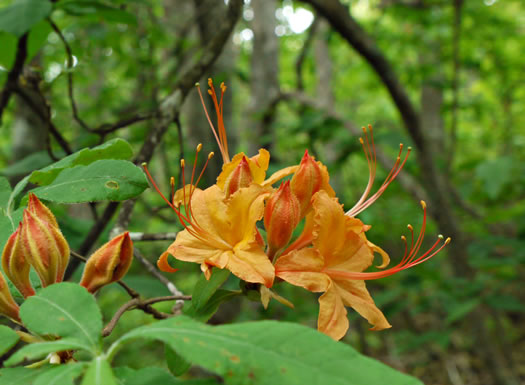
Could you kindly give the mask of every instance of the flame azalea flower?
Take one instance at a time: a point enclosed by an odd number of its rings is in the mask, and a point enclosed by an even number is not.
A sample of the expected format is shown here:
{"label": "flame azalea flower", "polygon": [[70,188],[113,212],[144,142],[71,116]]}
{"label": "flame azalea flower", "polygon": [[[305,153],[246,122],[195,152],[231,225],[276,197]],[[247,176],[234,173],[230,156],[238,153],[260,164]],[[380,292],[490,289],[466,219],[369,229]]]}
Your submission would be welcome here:
{"label": "flame azalea flower", "polygon": [[[223,167],[215,185],[203,190],[197,188],[212,152],[198,177],[194,165],[189,184],[185,185],[185,160],[181,161],[183,188],[175,191],[173,177],[171,181],[171,199],[165,198],[153,180],[145,164],[144,168],[153,186],[175,213],[185,229],[179,233],[176,240],[159,259],[157,265],[162,271],[173,272],[177,270],[168,264],[169,255],[178,260],[199,263],[204,274],[209,280],[212,266],[228,270],[244,281],[258,284],[262,303],[266,307],[271,297],[288,306],[292,305],[270,289],[276,277],[307,290],[321,293],[318,326],[319,330],[335,339],[342,339],[348,328],[347,307],[352,307],[372,324],[372,330],[388,329],[390,325],[369,294],[364,281],[386,277],[430,259],[451,241],[441,236],[428,251],[418,256],[425,230],[426,220],[426,205],[422,202],[424,214],[422,228],[415,242],[411,225],[412,240],[409,248],[405,238],[405,255],[398,265],[385,270],[390,261],[388,254],[368,240],[365,234],[371,227],[354,218],[377,200],[404,167],[410,153],[410,147],[402,160],[403,144],[389,174],[375,193],[371,194],[376,175],[376,158],[372,127],[363,128],[364,135],[360,140],[368,163],[369,181],[361,197],[352,208],[345,213],[329,183],[328,169],[306,151],[299,165],[283,168],[267,178],[270,154],[262,148],[256,156],[250,157],[241,152],[230,159],[223,115],[223,97],[226,87],[221,83],[221,95],[218,99],[212,80],[208,79],[209,90],[217,116],[217,130],[204,107],[205,113],[222,155]],[[374,253],[379,253],[383,260],[377,272],[365,272],[373,263]],[[266,241],[260,234],[257,224],[262,218],[266,231]],[[293,234],[297,226],[304,219],[302,234],[294,239]],[[281,184],[278,190],[272,186],[283,178],[293,174],[291,180]],[[195,165],[203,145],[198,145],[195,157]],[[197,83],[199,95],[204,106],[204,101]]]}
{"label": "flame azalea flower", "polygon": [[179,233],[176,240],[159,259],[158,265],[161,270],[171,272],[175,271],[168,263],[169,254],[179,260],[193,262],[201,264],[201,269],[209,280],[211,273],[211,267],[226,268],[240,278],[248,282],[261,283],[268,287],[272,286],[274,278],[274,267],[262,247],[257,237],[256,222],[262,218],[264,210],[264,201],[271,189],[254,184],[239,190],[227,198],[221,188],[215,185],[203,190],[192,188],[185,200],[186,213],[184,213],[160,193],[146,167],[144,167],[154,186],[176,213],[186,229]]}
{"label": "flame azalea flower", "polygon": [[[423,238],[426,219],[426,209],[422,230],[416,244],[412,244],[410,252],[406,253],[401,263],[387,270],[376,272],[364,272],[373,262],[373,253],[377,248],[366,240],[364,232],[367,227],[361,221],[344,214],[342,207],[335,198],[330,198],[326,192],[321,191],[313,198],[313,239],[312,246],[293,251],[279,258],[275,266],[276,276],[292,284],[303,287],[311,292],[325,292],[319,299],[320,307],[318,322],[318,330],[337,340],[343,337],[349,327],[345,306],[352,307],[373,325],[372,330],[379,330],[391,327],[382,313],[376,306],[363,281],[385,277],[423,262],[437,253],[448,243],[448,238],[441,247],[434,251],[441,239],[437,241],[431,249],[421,256],[416,258]],[[388,257],[384,251],[382,268],[388,261]]]}

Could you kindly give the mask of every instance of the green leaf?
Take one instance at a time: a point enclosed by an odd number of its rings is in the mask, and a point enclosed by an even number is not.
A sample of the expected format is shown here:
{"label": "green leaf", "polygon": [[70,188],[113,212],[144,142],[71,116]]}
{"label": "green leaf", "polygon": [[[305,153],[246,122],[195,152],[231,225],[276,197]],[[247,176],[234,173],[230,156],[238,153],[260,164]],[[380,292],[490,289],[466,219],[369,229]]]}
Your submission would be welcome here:
{"label": "green leaf", "polygon": [[377,361],[361,355],[348,345],[336,341],[312,329],[293,323],[265,321],[216,326],[205,325],[183,315],[138,328],[128,333],[115,342],[108,351],[108,356],[112,357],[118,348],[125,342],[139,337],[161,341],[173,348],[186,359],[224,377],[226,383],[264,385],[276,384],[299,385],[307,384],[354,385],[386,384],[393,385],[421,385],[421,381],[396,371]]}
{"label": "green leaf", "polygon": [[446,324],[451,324],[456,321],[463,318],[469,313],[475,309],[481,302],[481,298],[475,298],[468,301],[457,303],[449,307],[448,311],[448,315],[445,320]]}
{"label": "green leaf", "polygon": [[0,66],[5,68],[7,70],[11,69],[15,58],[17,46],[17,38],[11,34],[1,31],[0,32],[0,47],[3,47],[0,50]]}
{"label": "green leaf", "polygon": [[41,168],[46,166],[53,162],[49,155],[47,151],[39,151],[41,152],[36,152],[29,155],[15,163],[12,164],[2,170],[0,174],[7,176],[11,176],[26,175],[28,174],[37,168]]}
{"label": "green leaf", "polygon": [[41,186],[48,185],[53,182],[60,173],[64,169],[79,165],[88,165],[96,161],[104,159],[111,159],[128,160],[133,155],[131,145],[124,140],[118,138],[113,140],[108,141],[101,145],[90,149],[86,148],[72,154],[44,168],[33,172],[30,177],[30,182]]}
{"label": "green leaf", "polygon": [[220,305],[225,302],[233,298],[242,294],[241,292],[237,291],[221,290],[217,290],[212,296],[209,300],[204,306],[197,310],[192,304],[186,305],[183,310],[185,314],[193,318],[202,322],[208,321],[217,311]]}
{"label": "green leaf", "polygon": [[0,325],[0,341],[3,341],[0,345],[0,356],[2,355],[11,349],[18,342],[19,338],[18,334],[14,331],[8,327],[3,325]]}
{"label": "green leaf", "polygon": [[75,340],[83,345],[85,349],[95,353],[100,349],[100,338],[102,327],[102,316],[94,298],[85,288],[73,283],[64,282],[49,286],[43,289],[34,296],[27,298],[20,308],[20,316],[25,326],[31,331],[41,335],[52,334],[65,338],[69,338],[69,341]]}
{"label": "green leaf", "polygon": [[32,191],[40,198],[50,201],[62,203],[74,203],[100,201],[105,200],[118,201],[122,201],[136,196],[143,192],[148,186],[148,182],[142,170],[130,162],[121,160],[99,160],[87,166],[76,166],[72,168],[63,170],[58,176],[50,185],[37,188]]}
{"label": "green leaf", "polygon": [[99,356],[94,359],[89,366],[81,384],[84,385],[117,385],[117,383],[110,366],[108,362],[105,357],[101,357]]}
{"label": "green leaf", "polygon": [[204,275],[201,275],[197,283],[196,284],[192,294],[192,304],[196,310],[201,309],[208,301],[217,290],[228,278],[230,274],[230,271],[226,269],[222,269],[214,268],[212,272],[211,276],[209,280],[206,279]]}
{"label": "green leaf", "polygon": [[493,160],[488,160],[480,164],[476,169],[476,176],[484,183],[487,195],[492,199],[496,199],[502,191],[506,184],[507,184],[514,178],[513,167],[513,160],[509,157],[503,157]]}
{"label": "green leaf", "polygon": [[38,370],[29,368],[21,367],[15,368],[6,368],[0,369],[0,385],[24,385],[33,384],[33,380],[42,373],[42,369]]}
{"label": "green leaf", "polygon": [[14,354],[5,362],[6,366],[10,366],[15,365],[25,360],[31,361],[33,360],[40,359],[46,356],[50,353],[66,350],[75,349],[85,349],[85,345],[80,343],[74,339],[62,339],[60,340],[37,343],[33,343],[26,345]]}
{"label": "green leaf", "polygon": [[0,177],[0,209],[6,210],[7,208],[8,201],[11,194],[11,187],[9,182],[6,178],[2,177]]}
{"label": "green leaf", "polygon": [[0,250],[3,250],[4,246],[8,239],[15,230],[19,223],[22,219],[23,215],[23,208],[20,208],[11,214],[11,217],[0,215]]}
{"label": "green leaf", "polygon": [[15,186],[9,198],[7,206],[7,211],[8,215],[11,215],[12,210],[14,209],[15,201],[18,195],[24,190],[27,185],[29,181],[29,175],[28,175],[18,182]]}
{"label": "green leaf", "polygon": [[165,352],[166,362],[171,373],[176,376],[179,376],[185,373],[191,367],[191,363],[187,361],[182,357],[174,350],[167,345],[165,347]]}
{"label": "green leaf", "polygon": [[69,364],[57,365],[52,365],[55,366],[47,370],[42,374],[38,376],[32,385],[74,385],[75,379],[79,377],[84,369],[86,365],[83,363],[67,363]]}
{"label": "green leaf", "polygon": [[52,10],[52,4],[47,0],[17,0],[10,5],[0,10],[0,30],[7,32],[19,37],[31,29],[31,27],[48,16]]}
{"label": "green leaf", "polygon": [[96,20],[100,19],[111,22],[116,22],[124,24],[137,25],[136,17],[132,14],[124,10],[101,3],[97,1],[81,0],[71,0],[59,3],[58,6],[71,15],[79,16],[90,17]]}
{"label": "green leaf", "polygon": [[219,384],[214,378],[207,379],[181,380],[172,376],[163,369],[155,367],[145,368],[138,370],[125,367],[115,368],[114,373],[119,380],[121,385],[173,385],[177,384],[192,385],[217,385]]}

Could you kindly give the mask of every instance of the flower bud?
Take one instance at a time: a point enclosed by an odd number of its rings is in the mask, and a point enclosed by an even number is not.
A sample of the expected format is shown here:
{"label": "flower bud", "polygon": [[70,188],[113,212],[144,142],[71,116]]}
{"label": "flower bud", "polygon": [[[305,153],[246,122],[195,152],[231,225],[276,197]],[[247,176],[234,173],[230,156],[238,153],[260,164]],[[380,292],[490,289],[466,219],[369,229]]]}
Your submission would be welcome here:
{"label": "flower bud", "polygon": [[131,264],[133,256],[133,245],[128,231],[115,237],[95,251],[87,261],[80,284],[86,288],[89,292],[93,293],[103,286],[121,279],[127,272]]}
{"label": "flower bud", "polygon": [[37,273],[44,287],[54,283],[61,282],[67,265],[69,260],[70,250],[67,242],[59,229],[48,216],[45,211],[25,209],[24,213],[23,222],[21,230],[21,243],[25,257]]}
{"label": "flower bud", "polygon": [[0,271],[0,313],[16,321],[20,322],[19,313],[19,307],[14,300],[10,292],[9,288],[5,279],[2,273]]}
{"label": "flower bud", "polygon": [[252,173],[246,157],[244,155],[241,160],[229,177],[226,181],[224,190],[225,190],[227,197],[244,187],[248,187],[253,181]]}
{"label": "flower bud", "polygon": [[264,223],[267,233],[267,240],[269,247],[269,256],[273,257],[277,251],[284,247],[290,240],[294,230],[300,220],[300,202],[292,192],[290,186],[290,180],[279,186],[279,189],[270,196],[265,208],[264,219]]}
{"label": "flower bud", "polygon": [[2,255],[2,268],[9,279],[25,298],[34,295],[35,291],[30,282],[29,276],[30,270],[30,266],[24,254],[21,244],[20,238],[22,223],[20,223],[16,231],[9,238],[4,248]]}
{"label": "flower bud", "polygon": [[301,210],[300,218],[302,218],[311,207],[311,199],[314,194],[322,189],[326,189],[330,196],[334,196],[335,194],[328,183],[329,176],[326,168],[317,162],[308,154],[308,150],[306,150],[298,169],[291,180],[291,189],[293,193],[297,198],[300,204]]}
{"label": "flower bud", "polygon": [[51,225],[58,228],[59,227],[55,217],[49,208],[46,207],[38,198],[35,194],[29,192],[29,199],[27,209],[29,211],[41,220],[48,222]]}

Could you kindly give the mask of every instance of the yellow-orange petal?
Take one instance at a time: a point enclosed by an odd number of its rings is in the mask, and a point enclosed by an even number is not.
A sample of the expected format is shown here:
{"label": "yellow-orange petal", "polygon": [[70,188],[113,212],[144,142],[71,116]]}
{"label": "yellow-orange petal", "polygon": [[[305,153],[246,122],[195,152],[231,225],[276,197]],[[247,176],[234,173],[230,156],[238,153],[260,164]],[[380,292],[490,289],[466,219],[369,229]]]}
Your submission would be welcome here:
{"label": "yellow-orange petal", "polygon": [[339,295],[340,295],[345,306],[351,307],[355,310],[373,326],[370,330],[382,330],[391,327],[380,309],[378,309],[368,291],[366,288],[365,281],[349,280],[334,280],[334,284],[337,288]]}
{"label": "yellow-orange petal", "polygon": [[331,281],[328,275],[322,272],[324,265],[324,259],[312,248],[306,248],[289,253],[280,257],[275,264],[276,276],[293,285],[302,287],[311,292],[322,292],[328,289]]}
{"label": "yellow-orange petal", "polygon": [[318,319],[318,330],[336,340],[340,340],[346,333],[349,327],[349,323],[346,310],[342,299],[337,290],[332,284],[328,289],[319,299],[319,306],[320,304]]}
{"label": "yellow-orange petal", "polygon": [[166,251],[159,257],[157,262],[157,266],[161,271],[171,273],[178,271],[178,269],[177,268],[173,268],[169,265],[168,260],[168,258],[171,254],[167,251]]}

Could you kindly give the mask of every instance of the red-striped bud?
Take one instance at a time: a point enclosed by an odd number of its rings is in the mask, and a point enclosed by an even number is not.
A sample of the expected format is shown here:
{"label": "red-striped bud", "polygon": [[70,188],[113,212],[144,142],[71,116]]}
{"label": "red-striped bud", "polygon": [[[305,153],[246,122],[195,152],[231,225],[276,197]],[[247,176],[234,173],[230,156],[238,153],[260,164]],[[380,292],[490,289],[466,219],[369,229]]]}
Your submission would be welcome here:
{"label": "red-striped bud", "polygon": [[279,187],[279,189],[271,195],[266,204],[264,216],[264,223],[267,233],[267,240],[269,247],[269,256],[272,257],[289,242],[295,228],[298,224],[300,220],[300,204],[298,200],[291,190],[289,180]]}
{"label": "red-striped bud", "polygon": [[327,191],[330,196],[334,196],[335,194],[328,183],[329,177],[326,167],[315,161],[315,159],[308,154],[308,150],[306,150],[298,169],[295,173],[291,180],[291,187],[292,191],[299,201],[301,209],[301,217],[302,219],[311,207],[311,199],[315,193],[322,189]]}
{"label": "red-striped bud", "polygon": [[226,181],[224,190],[225,190],[227,197],[244,187],[248,187],[253,181],[253,176],[247,159],[244,155],[240,162],[236,167],[229,177]]}
{"label": "red-striped bud", "polygon": [[41,220],[48,222],[51,225],[58,228],[59,227],[55,217],[49,208],[44,205],[37,197],[34,193],[29,193],[29,199],[27,209],[29,211]]}
{"label": "red-striped bud", "polygon": [[19,307],[14,300],[10,292],[6,281],[2,273],[0,271],[0,313],[20,323],[19,312]]}
{"label": "red-striped bud", "polygon": [[54,283],[61,282],[67,265],[69,260],[70,251],[69,246],[59,228],[55,225],[56,221],[52,215],[50,216],[44,211],[26,209],[24,212],[23,222],[21,230],[21,242],[24,253],[26,259],[36,271],[44,287]]}
{"label": "red-striped bud", "polygon": [[311,198],[316,192],[320,190],[322,183],[322,177],[320,168],[313,158],[308,154],[308,150],[306,150],[298,169],[292,178],[291,183],[291,187],[293,192],[299,201],[301,208],[301,213],[304,213],[310,205]]}
{"label": "red-striped bud", "polygon": [[132,262],[133,254],[133,245],[128,231],[115,237],[95,251],[87,261],[80,284],[92,293],[93,293],[103,286],[119,280],[126,274]]}
{"label": "red-striped bud", "polygon": [[22,225],[20,222],[18,229],[9,237],[2,254],[2,268],[9,279],[25,298],[34,295],[35,291],[30,282],[29,276],[30,270],[30,266],[24,254],[21,244],[20,237]]}

